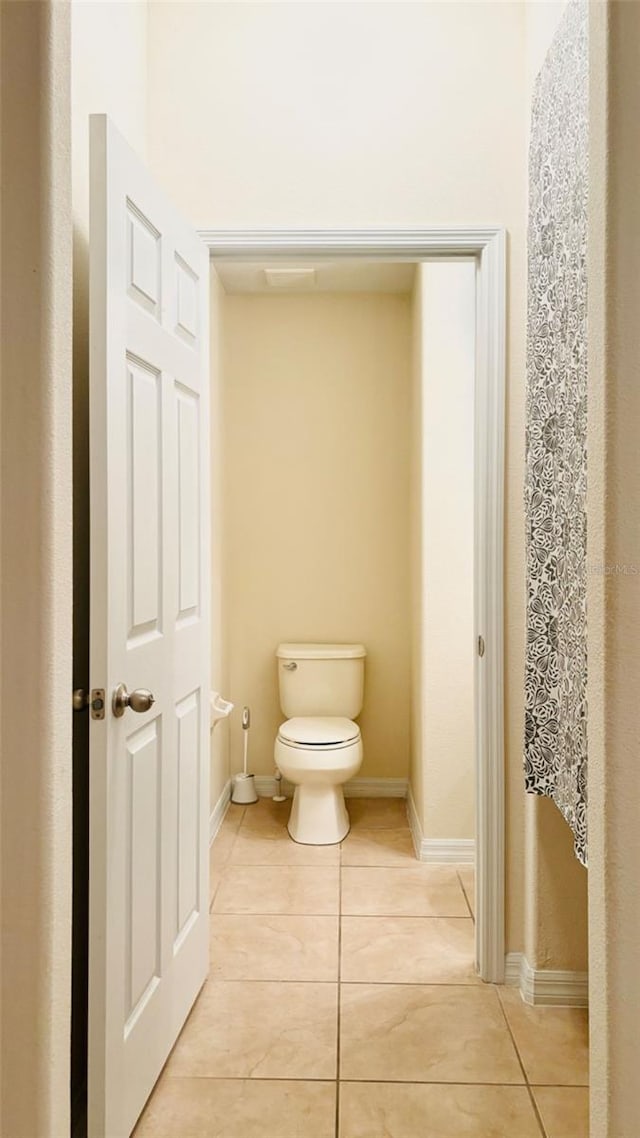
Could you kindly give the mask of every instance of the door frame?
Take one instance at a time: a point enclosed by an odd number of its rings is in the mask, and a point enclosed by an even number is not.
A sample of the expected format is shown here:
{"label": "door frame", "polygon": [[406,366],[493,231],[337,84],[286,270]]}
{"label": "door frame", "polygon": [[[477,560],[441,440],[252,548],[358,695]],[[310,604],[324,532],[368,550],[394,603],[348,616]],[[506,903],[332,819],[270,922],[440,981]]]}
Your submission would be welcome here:
{"label": "door frame", "polygon": [[500,226],[386,230],[233,230],[199,229],[199,235],[215,260],[267,260],[329,257],[334,258],[418,261],[471,256],[477,263],[474,494],[474,635],[484,639],[485,653],[475,655],[476,763],[476,957],[480,977],[486,982],[503,983],[505,970],[505,781],[504,756],[504,453],[506,362],[506,230]]}

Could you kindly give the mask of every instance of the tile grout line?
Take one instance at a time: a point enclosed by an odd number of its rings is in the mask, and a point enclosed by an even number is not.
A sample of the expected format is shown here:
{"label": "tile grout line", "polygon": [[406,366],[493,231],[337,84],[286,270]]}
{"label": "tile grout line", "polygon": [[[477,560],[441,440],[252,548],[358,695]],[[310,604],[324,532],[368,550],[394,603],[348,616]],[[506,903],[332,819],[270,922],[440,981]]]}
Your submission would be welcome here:
{"label": "tile grout line", "polygon": [[[306,1076],[280,1076],[218,1075],[174,1074],[167,1071],[162,1076],[167,1079],[184,1080],[201,1080],[205,1082],[245,1082],[258,1083],[271,1082],[318,1083],[330,1086],[336,1079]],[[450,1081],[434,1080],[399,1079],[359,1078],[348,1078],[343,1082],[366,1085],[384,1083],[393,1086],[430,1086],[451,1087],[462,1086],[474,1088],[495,1087],[502,1087],[510,1089],[526,1089],[526,1084],[502,1082],[467,1082],[463,1080]],[[534,1086],[547,1087],[553,1089],[589,1089],[585,1086],[572,1084],[534,1084]]]}
{"label": "tile grout line", "polygon": [[468,910],[475,927],[475,916],[468,898],[464,883],[460,874],[459,869],[456,868],[456,873],[461,889],[463,893]]}
{"label": "tile grout line", "polygon": [[[341,863],[340,861],[319,860],[313,861],[303,861],[296,859],[279,861],[268,861],[262,860],[233,862],[234,866],[241,869],[258,868],[282,868],[328,870],[335,869],[340,867],[347,870],[355,869],[378,870],[382,869],[390,871],[405,873],[414,872],[417,868],[421,876],[426,877],[432,870],[449,869],[454,871],[460,881],[458,873],[454,866],[438,865],[430,865],[416,862],[410,865],[389,864],[385,862],[368,862],[364,863],[354,862]],[[278,843],[280,839],[268,838],[263,840]],[[235,837],[243,837],[239,832]]]}
{"label": "tile grout line", "polygon": [[[237,826],[228,852],[225,858],[221,861],[219,865],[214,865],[214,869],[219,871],[221,879],[230,863],[230,859],[238,837],[244,811]],[[212,915],[215,898],[222,880],[219,880],[210,898],[209,907],[209,915]],[[211,852],[214,847],[220,833],[221,828],[224,822],[223,818],[220,828],[209,848],[209,865],[211,874]]]}
{"label": "tile grout line", "polygon": [[[387,987],[456,988],[470,989],[476,991],[483,991],[483,985],[482,981],[471,981],[467,982],[457,981],[408,981],[394,980],[390,981],[378,980],[347,980],[342,982],[352,986]],[[261,979],[253,977],[242,977],[234,978],[211,976],[208,982],[219,984],[294,984],[335,985],[336,980],[306,978],[296,979],[285,979],[278,977]],[[545,1084],[554,1086],[563,1084]],[[580,1084],[565,1084],[569,1085],[582,1085]]]}
{"label": "tile grout line", "polygon": [[[344,912],[343,915],[351,920],[377,920],[420,921],[431,922],[448,921],[473,922],[469,916],[462,916],[434,915],[426,916],[422,914],[393,913],[369,914]],[[216,915],[250,919],[254,917],[288,917],[318,919],[335,917],[338,912],[319,912],[265,911],[258,910],[249,912],[245,911],[221,912]]]}
{"label": "tile grout line", "polygon": [[[439,921],[462,921],[474,923],[470,916],[448,915],[428,916],[418,913],[413,914],[401,913],[353,913],[345,912],[342,915],[351,919],[416,920]],[[336,916],[336,911],[312,912],[304,912],[287,910],[275,911],[267,911],[257,910],[253,911],[217,910],[216,915],[221,916],[254,918],[252,917],[306,917],[315,918],[332,917]]]}
{"label": "tile grout line", "polygon": [[[284,911],[259,911],[251,912],[232,910],[216,909],[215,915],[227,917],[270,918],[286,917],[299,918],[328,918],[337,916],[335,911],[314,912]],[[473,921],[468,917],[454,917],[424,918],[419,914],[396,914],[392,913],[380,914],[354,914],[346,912],[340,914],[350,919],[367,918],[390,920],[416,919],[439,920],[455,920],[466,921],[473,925]],[[214,911],[210,910],[212,916]]]}
{"label": "tile grout line", "polygon": [[522,1058],[502,1000],[500,995],[499,986],[495,985],[496,994],[508,1032],[515,1050],[529,1096],[532,1107],[541,1133],[542,1138],[548,1138],[546,1130],[534,1095],[531,1086],[524,1063]]}

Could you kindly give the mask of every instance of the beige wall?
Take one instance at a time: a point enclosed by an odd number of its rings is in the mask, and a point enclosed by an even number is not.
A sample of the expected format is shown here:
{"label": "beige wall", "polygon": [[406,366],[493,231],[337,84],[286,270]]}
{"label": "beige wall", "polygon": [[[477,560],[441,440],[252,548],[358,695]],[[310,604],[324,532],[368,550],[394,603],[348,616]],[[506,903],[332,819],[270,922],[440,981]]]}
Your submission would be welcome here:
{"label": "beige wall", "polygon": [[[544,62],[545,57],[561,18],[569,0],[526,0],[525,9],[526,47],[525,66],[528,97],[529,102],[535,80]],[[528,135],[529,116],[527,114],[527,133]]]}
{"label": "beige wall", "polygon": [[525,873],[526,904],[525,955],[532,968],[584,972],[588,965],[587,904],[587,872],[574,855],[573,834],[551,799],[527,796],[526,815],[527,854]]}
{"label": "beige wall", "polygon": [[522,172],[512,160],[521,150],[523,95],[524,4],[518,3],[284,3],[182,3],[151,0],[149,12],[149,158],[168,189],[196,223],[226,227],[256,225],[306,226],[463,223],[483,221],[521,223]]}
{"label": "beige wall", "polygon": [[[589,776],[588,826],[591,865],[589,875],[590,1084],[590,1138],[612,1138],[612,1096],[623,1101],[615,1110],[626,1111],[626,1130],[631,1120],[640,1116],[637,1077],[620,1088],[618,1057],[613,1055],[613,1032],[618,1025],[627,1041],[631,1040],[640,1020],[640,1012],[633,1002],[628,1003],[627,978],[636,966],[625,960],[613,970],[621,995],[613,993],[610,943],[616,940],[618,923],[630,921],[637,931],[639,919],[635,888],[629,891],[628,882],[621,902],[617,896],[609,907],[611,880],[616,878],[609,865],[609,829],[618,825],[618,811],[608,810],[608,728],[607,717],[611,689],[608,677],[613,659],[607,648],[610,582],[603,573],[587,573],[588,648],[588,677],[587,681]],[[592,5],[589,17],[589,125],[590,147],[589,165],[588,294],[588,383],[587,450],[588,454],[587,533],[589,564],[604,566],[610,553],[606,512],[612,500],[607,488],[607,463],[612,456],[607,444],[608,380],[613,362],[610,353],[609,316],[611,265],[611,224],[616,204],[609,206],[610,86],[610,3]],[[622,770],[636,770],[636,757],[628,754]],[[631,304],[635,304],[635,282],[631,283]],[[626,855],[619,865],[625,875]],[[627,796],[626,802],[635,811],[633,799]],[[637,1054],[637,1044],[632,1044],[631,1051]],[[629,382],[625,372],[620,381]],[[629,45],[636,50],[633,36]]]}
{"label": "beige wall", "polygon": [[640,109],[640,5],[632,3],[595,4],[590,13],[591,180],[590,184],[589,405],[589,724],[590,936],[592,1076],[591,1138],[622,1138],[637,1132],[640,1115],[640,1082],[638,1075],[640,996],[637,973],[640,938],[640,903],[638,895],[640,770],[638,762],[640,667],[638,635],[640,616],[640,467],[638,457],[640,326],[640,167],[637,138]]}
{"label": "beige wall", "polygon": [[149,9],[149,160],[157,176],[196,224],[217,227],[339,227],[503,224],[509,231],[509,362],[507,410],[505,578],[506,738],[508,817],[508,947],[513,951],[523,947],[522,863],[524,802],[522,772],[524,619],[523,615],[524,281],[524,5],[520,3],[240,4],[155,3]]}
{"label": "beige wall", "polygon": [[0,413],[3,482],[0,503],[1,560],[0,583],[2,639],[0,699],[2,975],[0,1132],[7,1138],[69,1133],[69,1024],[71,885],[71,499],[71,231],[69,85],[69,12],[66,3],[7,3],[0,6],[1,55],[2,269],[2,311]]}
{"label": "beige wall", "polygon": [[[364,710],[361,719],[365,755],[360,777],[406,777],[408,772],[409,689],[408,472],[410,314],[409,297],[356,294],[283,297],[228,296],[224,304],[223,356],[225,463],[225,602],[228,607],[230,698],[252,709],[251,769],[256,773],[272,774],[274,738],[283,717],[279,707],[274,652],[279,641],[363,642],[367,648]],[[236,715],[232,732],[232,771],[241,767],[241,729]]]}
{"label": "beige wall", "polygon": [[413,687],[412,791],[424,837],[439,839],[473,839],[475,831],[474,676],[474,394],[475,372],[475,263],[471,261],[433,262],[418,265],[414,304],[413,429],[413,489],[411,519],[414,537],[413,616],[414,660]]}
{"label": "beige wall", "polygon": [[72,137],[74,221],[84,238],[88,238],[89,216],[89,131],[88,116],[93,113],[106,113],[142,159],[146,157],[147,90],[147,2],[143,0],[71,0],[73,133]]}

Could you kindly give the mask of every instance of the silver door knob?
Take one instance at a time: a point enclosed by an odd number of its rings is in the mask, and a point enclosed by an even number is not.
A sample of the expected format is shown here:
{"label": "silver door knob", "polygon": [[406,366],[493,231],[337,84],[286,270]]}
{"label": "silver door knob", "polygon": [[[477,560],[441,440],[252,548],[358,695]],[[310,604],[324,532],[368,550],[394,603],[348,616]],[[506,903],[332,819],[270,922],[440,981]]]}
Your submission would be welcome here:
{"label": "silver door knob", "polygon": [[114,691],[112,701],[112,705],[113,715],[118,718],[123,716],[127,707],[131,708],[134,712],[141,713],[147,712],[155,702],[155,698],[150,690],[141,688],[129,693],[128,692],[125,684],[119,684]]}

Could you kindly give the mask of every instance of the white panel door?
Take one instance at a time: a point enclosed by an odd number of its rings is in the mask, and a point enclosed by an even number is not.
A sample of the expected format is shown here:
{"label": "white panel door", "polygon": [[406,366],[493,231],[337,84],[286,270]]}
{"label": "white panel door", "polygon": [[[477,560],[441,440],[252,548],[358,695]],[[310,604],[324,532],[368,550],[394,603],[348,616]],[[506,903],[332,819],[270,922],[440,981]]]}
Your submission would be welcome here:
{"label": "white panel door", "polygon": [[[89,1138],[128,1138],[206,975],[208,956],[208,904],[209,476],[208,253],[194,232],[180,217],[106,117],[91,116],[90,350],[91,354],[91,685],[105,691],[105,716],[91,719],[90,794],[89,1067]],[[147,710],[144,695],[118,717],[111,708],[114,691],[122,683],[130,693],[147,688],[156,700]]]}

